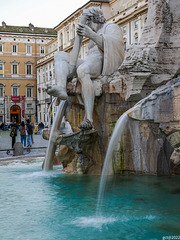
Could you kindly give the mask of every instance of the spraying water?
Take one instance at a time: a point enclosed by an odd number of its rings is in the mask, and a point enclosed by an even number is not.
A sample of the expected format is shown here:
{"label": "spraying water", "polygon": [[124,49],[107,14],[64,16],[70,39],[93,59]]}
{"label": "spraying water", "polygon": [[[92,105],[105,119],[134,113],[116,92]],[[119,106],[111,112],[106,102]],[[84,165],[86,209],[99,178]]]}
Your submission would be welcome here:
{"label": "spraying water", "polygon": [[52,126],[49,140],[47,149],[46,154],[44,165],[44,169],[45,171],[50,170],[53,168],[53,161],[56,149],[57,146],[55,140],[56,142],[56,134],[57,132],[60,128],[61,122],[64,115],[64,113],[68,103],[68,102],[64,100],[62,101],[61,101],[58,107],[57,112],[55,116],[55,118]]}
{"label": "spraying water", "polygon": [[[133,160],[134,170],[137,172],[146,172],[148,171],[145,159],[144,153],[145,152],[147,152],[146,148],[144,152],[144,147],[148,147],[146,146],[143,147],[143,140],[142,142],[140,136],[140,131],[138,121],[136,121],[132,120],[134,121],[129,121],[128,127],[130,131],[131,138],[131,142],[133,147],[132,156]],[[144,145],[147,145],[145,141],[145,143]]]}
{"label": "spraying water", "polygon": [[99,187],[97,204],[96,213],[97,216],[101,215],[101,211],[104,194],[107,179],[107,175],[109,175],[113,173],[112,164],[112,160],[113,152],[118,141],[121,137],[123,133],[128,119],[128,114],[127,116],[128,111],[124,113],[118,120],[113,131],[113,133],[109,144],[104,162],[102,173]]}

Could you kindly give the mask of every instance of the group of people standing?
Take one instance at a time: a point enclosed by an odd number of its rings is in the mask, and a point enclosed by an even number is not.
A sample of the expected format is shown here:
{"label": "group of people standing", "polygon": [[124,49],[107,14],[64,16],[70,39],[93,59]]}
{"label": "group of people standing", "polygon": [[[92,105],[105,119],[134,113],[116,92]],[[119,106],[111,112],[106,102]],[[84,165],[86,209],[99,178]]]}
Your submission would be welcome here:
{"label": "group of people standing", "polygon": [[[29,119],[27,119],[25,125],[24,121],[22,121],[19,128],[21,140],[21,143],[25,145],[23,146],[26,147],[26,135],[27,137],[27,147],[31,147],[33,142],[33,126],[31,124]],[[13,148],[16,141],[16,139],[18,128],[16,122],[12,126],[10,135],[12,139],[12,148]]]}

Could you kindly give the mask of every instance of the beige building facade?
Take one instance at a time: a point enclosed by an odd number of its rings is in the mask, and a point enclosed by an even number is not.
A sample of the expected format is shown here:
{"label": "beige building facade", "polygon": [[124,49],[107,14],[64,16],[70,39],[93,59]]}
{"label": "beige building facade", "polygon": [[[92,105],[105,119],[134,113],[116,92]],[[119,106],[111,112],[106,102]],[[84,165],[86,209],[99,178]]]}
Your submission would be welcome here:
{"label": "beige building facade", "polygon": [[28,27],[16,26],[9,26],[4,22],[2,22],[2,26],[0,26],[0,123],[15,122],[20,123],[23,119],[24,121],[28,118],[34,123],[36,120],[37,111],[36,107],[37,99],[37,79],[36,64],[38,59],[46,55],[45,45],[50,41],[56,37],[56,32],[52,29],[39,28],[35,27],[30,23]]}
{"label": "beige building facade", "polygon": [[[46,125],[48,125],[50,114],[50,110],[48,110],[50,106],[52,98],[51,100],[44,90],[48,84],[55,84],[56,82],[54,71],[54,61],[53,56],[56,51],[60,51],[71,52],[76,34],[76,28],[83,10],[88,8],[94,6],[101,8],[107,21],[108,22],[112,22],[117,24],[121,27],[123,32],[124,48],[126,50],[130,44],[138,44],[141,37],[144,25],[146,21],[147,12],[148,4],[148,0],[122,0],[100,1],[96,1],[90,1],[77,10],[61,22],[54,28],[57,33],[56,47],[52,47],[53,42],[46,46],[47,49],[51,48],[53,50],[48,52],[48,54],[37,61],[37,72],[38,78],[37,85],[38,93],[37,91],[38,105],[38,121],[42,122]],[[88,50],[88,42],[89,42],[87,38],[83,38],[82,45],[79,56],[80,58],[84,59],[87,54]],[[53,111],[55,116],[56,107],[54,107]]]}

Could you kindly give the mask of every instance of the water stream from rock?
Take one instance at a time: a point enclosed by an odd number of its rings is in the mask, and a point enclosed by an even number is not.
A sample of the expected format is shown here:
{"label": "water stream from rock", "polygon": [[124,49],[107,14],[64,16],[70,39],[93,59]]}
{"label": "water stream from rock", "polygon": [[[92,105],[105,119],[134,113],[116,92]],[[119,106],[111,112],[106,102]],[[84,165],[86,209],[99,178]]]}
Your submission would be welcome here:
{"label": "water stream from rock", "polygon": [[127,113],[130,111],[128,111],[121,115],[121,116],[118,120],[113,131],[113,133],[110,140],[106,155],[104,162],[103,168],[100,181],[98,193],[98,197],[96,211],[96,215],[99,216],[101,215],[101,212],[103,201],[106,183],[107,181],[107,176],[113,173],[112,160],[113,154],[115,147],[120,139],[121,139],[123,133],[126,125],[128,121],[128,117]]}
{"label": "water stream from rock", "polygon": [[56,149],[57,146],[55,140],[56,142],[56,137],[57,131],[59,131],[63,116],[68,103],[67,100],[62,100],[64,101],[61,101],[58,107],[57,112],[54,119],[53,124],[51,128],[51,132],[50,135],[47,149],[46,154],[43,170],[44,169],[45,171],[50,170],[53,168],[53,162],[54,156]]}

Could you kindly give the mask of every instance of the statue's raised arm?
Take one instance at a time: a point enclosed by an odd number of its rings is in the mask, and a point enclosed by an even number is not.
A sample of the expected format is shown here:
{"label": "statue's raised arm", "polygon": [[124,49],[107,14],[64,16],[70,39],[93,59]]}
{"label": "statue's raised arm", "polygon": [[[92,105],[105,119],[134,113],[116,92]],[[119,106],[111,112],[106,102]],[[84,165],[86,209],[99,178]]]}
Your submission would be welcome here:
{"label": "statue's raised arm", "polygon": [[[85,110],[85,117],[83,121],[79,126],[80,129],[92,129],[93,125],[93,112],[95,93],[92,81],[100,75],[109,75],[116,71],[121,64],[124,56],[123,41],[122,33],[118,25],[111,23],[106,23],[103,13],[101,9],[96,7],[91,7],[84,10],[81,18],[79,23],[77,27],[77,35],[75,39],[75,43],[72,51],[70,54],[65,52],[57,52],[54,57],[55,63],[55,73],[58,85],[54,86],[48,87],[47,92],[49,94],[60,98],[61,99],[67,99],[66,84],[68,78],[73,76],[75,71],[82,87],[82,97],[84,102]],[[82,37],[86,37],[90,39],[89,44],[88,54],[84,60],[78,58],[82,40]]]}

